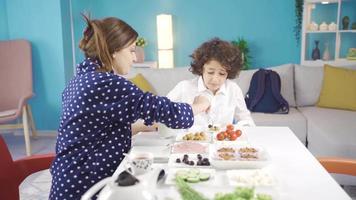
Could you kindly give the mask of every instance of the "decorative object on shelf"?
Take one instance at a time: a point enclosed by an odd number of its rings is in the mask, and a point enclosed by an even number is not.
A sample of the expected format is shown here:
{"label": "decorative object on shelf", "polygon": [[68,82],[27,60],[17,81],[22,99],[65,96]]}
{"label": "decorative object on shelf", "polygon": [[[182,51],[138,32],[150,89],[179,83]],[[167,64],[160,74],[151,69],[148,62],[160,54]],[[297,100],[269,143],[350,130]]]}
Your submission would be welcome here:
{"label": "decorative object on shelf", "polygon": [[328,24],[327,26],[326,22],[322,22],[319,27],[319,30],[322,31],[327,31],[328,29]]}
{"label": "decorative object on shelf", "polygon": [[297,44],[299,44],[300,38],[300,32],[302,27],[303,13],[303,8],[304,0],[295,0],[295,11],[296,19],[296,23],[294,27],[295,39],[296,37]]}
{"label": "decorative object on shelf", "polygon": [[348,16],[344,16],[342,19],[342,23],[343,27],[342,28],[343,30],[347,30],[349,25],[349,23],[350,21]]}
{"label": "decorative object on shelf", "polygon": [[250,55],[250,50],[248,44],[248,42],[243,38],[241,37],[231,42],[234,46],[238,47],[242,55],[241,57],[242,57],[243,66],[242,69],[245,70],[249,69],[251,64],[251,61],[252,57]]}
{"label": "decorative object on shelf", "polygon": [[136,43],[136,47],[135,51],[136,55],[136,62],[139,63],[140,63],[144,62],[145,58],[144,48],[147,44],[146,40],[142,37],[138,37],[140,38],[137,38]]}
{"label": "decorative object on shelf", "polygon": [[317,60],[320,59],[320,50],[318,46],[319,45],[319,41],[317,40],[313,41],[315,42],[315,47],[312,52],[312,58],[313,60]]}
{"label": "decorative object on shelf", "polygon": [[349,60],[356,60],[356,48],[349,48],[349,50],[346,58]]}
{"label": "decorative object on shelf", "polygon": [[330,60],[329,44],[329,42],[328,44],[326,41],[325,46],[322,59],[326,61],[329,60]]}
{"label": "decorative object on shelf", "polygon": [[316,22],[313,21],[309,24],[308,29],[311,31],[317,31],[319,26]]}
{"label": "decorative object on shelf", "polygon": [[331,31],[336,31],[337,27],[335,23],[333,22],[331,22],[328,26],[328,30]]}
{"label": "decorative object on shelf", "polygon": [[356,30],[356,22],[353,22],[351,28],[352,30]]}

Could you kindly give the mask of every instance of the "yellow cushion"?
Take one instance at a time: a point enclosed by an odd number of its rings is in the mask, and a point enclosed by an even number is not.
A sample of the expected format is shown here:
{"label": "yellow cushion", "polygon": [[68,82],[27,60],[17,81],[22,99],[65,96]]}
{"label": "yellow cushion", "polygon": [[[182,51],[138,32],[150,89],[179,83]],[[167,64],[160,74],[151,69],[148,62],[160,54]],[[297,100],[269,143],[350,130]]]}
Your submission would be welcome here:
{"label": "yellow cushion", "polygon": [[141,73],[138,73],[136,76],[130,79],[129,80],[133,83],[139,88],[143,91],[145,92],[149,92],[155,94],[156,94],[156,92],[151,85],[144,77]]}
{"label": "yellow cushion", "polygon": [[356,70],[330,66],[331,65],[324,65],[324,76],[322,88],[317,106],[322,107],[334,108],[350,110],[356,110]]}

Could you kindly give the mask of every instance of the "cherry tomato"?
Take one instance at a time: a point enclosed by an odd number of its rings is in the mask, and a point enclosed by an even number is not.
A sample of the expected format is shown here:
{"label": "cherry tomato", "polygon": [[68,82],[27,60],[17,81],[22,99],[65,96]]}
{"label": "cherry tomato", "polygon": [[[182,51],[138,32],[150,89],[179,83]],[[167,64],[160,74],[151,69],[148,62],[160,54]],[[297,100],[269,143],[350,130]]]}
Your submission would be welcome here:
{"label": "cherry tomato", "polygon": [[228,124],[226,127],[227,130],[234,130],[234,126],[232,124]]}
{"label": "cherry tomato", "polygon": [[230,135],[229,134],[226,130],[225,132],[221,132],[223,133],[225,138],[226,138]]}
{"label": "cherry tomato", "polygon": [[233,132],[233,133],[229,135],[229,140],[232,141],[236,140],[238,138],[238,134],[237,136],[236,132]]}
{"label": "cherry tomato", "polygon": [[237,135],[237,137],[240,137],[242,135],[242,131],[240,130],[236,130],[235,132]]}
{"label": "cherry tomato", "polygon": [[219,140],[220,141],[225,139],[225,136],[223,132],[221,132],[217,134],[217,140]]}

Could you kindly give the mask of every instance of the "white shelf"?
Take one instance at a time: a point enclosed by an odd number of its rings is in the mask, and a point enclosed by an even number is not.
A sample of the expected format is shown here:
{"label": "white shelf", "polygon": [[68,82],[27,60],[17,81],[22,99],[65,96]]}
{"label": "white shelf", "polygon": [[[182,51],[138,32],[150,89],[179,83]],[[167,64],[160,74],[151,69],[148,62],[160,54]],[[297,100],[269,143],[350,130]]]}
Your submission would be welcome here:
{"label": "white shelf", "polygon": [[340,33],[356,33],[356,30],[339,30]]}
{"label": "white shelf", "polygon": [[306,31],[306,33],[335,33],[338,31]]}
{"label": "white shelf", "polygon": [[[352,65],[356,64],[355,60],[346,60],[344,53],[344,49],[341,49],[345,43],[343,40],[343,34],[345,33],[356,33],[356,30],[339,30],[342,23],[342,12],[348,4],[344,4],[345,0],[304,0],[303,16],[302,31],[301,38],[302,36],[301,51],[301,59],[300,63],[306,65],[319,66],[327,63],[333,65]],[[315,16],[312,14],[317,6],[322,8],[328,5],[322,5],[322,2],[327,2],[335,4],[330,7],[335,9],[335,21],[333,21],[339,29],[332,31],[327,30],[325,31],[316,31],[308,30],[309,25],[311,24]],[[311,56],[312,50],[314,47],[314,42],[309,40],[314,37],[323,40],[323,44],[319,42],[320,55],[322,59],[323,55],[323,47],[324,49],[327,42],[329,46],[330,57],[334,60],[319,60],[315,61],[313,60],[309,60]],[[327,24],[332,23],[326,20]],[[322,13],[315,13],[317,14],[324,14]],[[356,36],[354,34],[350,37]],[[343,55],[341,55],[341,50],[342,52]],[[314,35],[311,34],[318,34]]]}

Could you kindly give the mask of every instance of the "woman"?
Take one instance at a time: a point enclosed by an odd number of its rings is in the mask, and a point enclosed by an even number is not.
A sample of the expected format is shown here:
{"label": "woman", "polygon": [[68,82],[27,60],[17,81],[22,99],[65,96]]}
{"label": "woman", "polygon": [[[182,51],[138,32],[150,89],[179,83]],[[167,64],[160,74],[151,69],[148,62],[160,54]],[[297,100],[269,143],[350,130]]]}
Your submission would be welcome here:
{"label": "woman", "polygon": [[124,157],[122,153],[128,153],[131,147],[131,124],[141,117],[148,126],[154,122],[161,122],[172,128],[189,128],[193,123],[193,115],[207,110],[209,106],[208,100],[203,97],[196,98],[192,104],[175,103],[164,97],[155,96],[149,93],[144,93],[133,84],[121,76],[127,73],[136,57],[134,52],[136,39],[138,35],[134,29],[120,19],[114,18],[106,18],[102,20],[91,20],[84,15],[87,25],[79,46],[86,56],[85,60],[77,66],[77,74],[66,87],[62,95],[62,110],[59,131],[56,146],[56,157],[51,167],[52,185],[49,199],[79,199],[84,192],[97,182],[106,177],[111,176]]}
{"label": "woman", "polygon": [[239,86],[234,82],[230,80],[236,78],[240,71],[242,66],[241,55],[238,49],[229,42],[215,38],[204,43],[192,53],[191,57],[192,57],[191,67],[190,69],[193,74],[198,75],[195,79],[180,81],[173,90],[171,90],[167,96],[170,100],[179,102],[192,103],[195,97],[201,94],[206,96],[210,99],[211,105],[209,112],[195,116],[195,120],[194,125],[204,126],[213,125],[224,125],[234,123],[238,125],[256,126],[245,103],[243,94]]}

